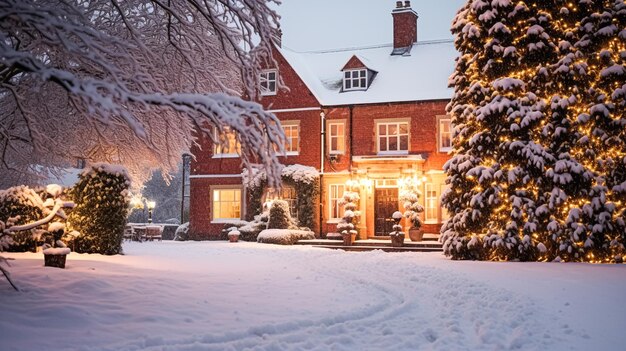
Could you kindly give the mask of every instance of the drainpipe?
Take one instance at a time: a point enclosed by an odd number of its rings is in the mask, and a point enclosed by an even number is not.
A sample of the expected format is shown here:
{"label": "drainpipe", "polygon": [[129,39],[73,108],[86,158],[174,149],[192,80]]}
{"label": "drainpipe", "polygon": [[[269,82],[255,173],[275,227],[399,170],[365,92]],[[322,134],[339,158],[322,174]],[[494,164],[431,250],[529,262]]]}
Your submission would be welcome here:
{"label": "drainpipe", "polygon": [[354,105],[350,105],[349,108],[349,173],[352,174],[352,170],[353,150],[353,113]]}
{"label": "drainpipe", "polygon": [[326,128],[326,122],[325,113],[322,107],[320,114],[321,131],[320,142],[320,168],[319,191],[319,234],[320,238],[322,237],[323,225],[323,199],[324,191],[323,182],[325,154],[325,146],[326,140],[325,136]]}

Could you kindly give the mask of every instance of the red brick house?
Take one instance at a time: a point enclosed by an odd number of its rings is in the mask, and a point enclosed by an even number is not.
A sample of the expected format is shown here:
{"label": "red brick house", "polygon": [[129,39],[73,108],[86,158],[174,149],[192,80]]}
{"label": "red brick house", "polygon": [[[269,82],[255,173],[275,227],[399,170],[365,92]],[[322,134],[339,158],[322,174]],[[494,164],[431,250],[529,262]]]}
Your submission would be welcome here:
{"label": "red brick house", "polygon": [[[286,146],[287,154],[280,159],[285,165],[299,164],[316,168],[320,173],[320,196],[315,199],[318,222],[313,230],[322,237],[334,230],[343,212],[337,202],[349,183],[359,187],[361,219],[358,225],[360,239],[384,235],[390,230],[389,219],[394,211],[402,209],[398,199],[400,187],[408,183],[418,184],[422,194],[424,231],[436,234],[446,216],[439,203],[444,184],[443,164],[449,159],[448,152],[451,146],[450,119],[446,116],[445,107],[453,92],[448,86],[448,78],[453,71],[456,52],[451,41],[417,42],[417,13],[412,10],[409,1],[398,1],[392,12],[394,27],[393,44],[351,49],[301,53],[291,51],[277,44],[274,56],[278,65],[263,71],[261,78],[262,97],[259,102],[280,119],[289,142]],[[218,235],[225,221],[245,217],[246,190],[242,183],[240,162],[233,143],[231,150],[221,150],[208,144],[194,152],[196,159],[192,164],[190,195],[190,233],[192,238],[203,239]],[[281,195],[288,198],[296,196],[288,186]],[[289,90],[277,89],[279,76]]]}

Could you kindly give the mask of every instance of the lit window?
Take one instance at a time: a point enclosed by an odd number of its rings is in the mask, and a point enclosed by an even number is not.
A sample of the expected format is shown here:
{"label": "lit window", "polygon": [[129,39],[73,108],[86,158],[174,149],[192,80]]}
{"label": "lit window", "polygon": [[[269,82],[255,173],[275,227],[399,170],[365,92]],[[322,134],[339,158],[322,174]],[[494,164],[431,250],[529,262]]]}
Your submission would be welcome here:
{"label": "lit window", "polygon": [[241,216],[241,189],[213,189],[212,194],[212,198],[213,220],[234,219],[239,219]]}
{"label": "lit window", "polygon": [[263,203],[270,201],[279,199],[285,201],[289,204],[291,218],[298,219],[298,211],[296,197],[296,192],[294,187],[287,186],[283,186],[280,191],[273,188],[268,188],[265,194]]}
{"label": "lit window", "polygon": [[437,221],[437,210],[438,204],[437,191],[432,183],[425,183],[425,222],[436,223]]}
{"label": "lit window", "polygon": [[359,69],[355,70],[348,70],[344,71],[343,89],[344,91],[355,90],[363,90],[367,89],[368,73],[367,69]]}
{"label": "lit window", "polygon": [[329,154],[344,154],[345,150],[345,123],[329,123],[328,127],[329,137]]}
{"label": "lit window", "polygon": [[452,141],[451,124],[451,120],[447,118],[443,119],[443,118],[439,120],[439,152],[449,152],[452,148]]}
{"label": "lit window", "polygon": [[261,95],[275,95],[277,88],[277,70],[266,70],[261,73],[259,81],[260,81],[260,87]]}
{"label": "lit window", "polygon": [[339,200],[342,199],[343,195],[345,191],[345,185],[341,184],[330,184],[329,187],[329,219],[339,219],[343,217],[343,205],[339,205]]}
{"label": "lit window", "polygon": [[241,151],[241,146],[237,139],[237,136],[235,132],[231,131],[229,127],[224,127],[224,133],[218,135],[217,129],[215,129],[215,139],[218,140],[219,144],[214,145],[214,157],[238,157]]}
{"label": "lit window", "polygon": [[386,122],[377,124],[377,138],[378,154],[397,154],[399,153],[404,154],[408,153],[409,135],[409,126],[408,122]]}
{"label": "lit window", "polygon": [[299,124],[284,124],[282,125],[286,138],[285,147],[285,151],[287,155],[298,155],[299,151],[299,135],[300,137],[299,128]]}

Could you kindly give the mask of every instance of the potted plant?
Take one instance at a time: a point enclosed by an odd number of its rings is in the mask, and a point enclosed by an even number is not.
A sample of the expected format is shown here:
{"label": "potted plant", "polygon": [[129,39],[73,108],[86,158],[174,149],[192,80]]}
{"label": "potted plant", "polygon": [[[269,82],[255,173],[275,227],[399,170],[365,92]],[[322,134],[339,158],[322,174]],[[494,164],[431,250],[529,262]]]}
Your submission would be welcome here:
{"label": "potted plant", "polygon": [[391,241],[393,247],[402,247],[404,242],[405,234],[402,230],[402,226],[400,224],[401,219],[403,218],[403,214],[399,211],[395,211],[392,215],[392,219],[394,220],[393,230],[390,234]]}
{"label": "potted plant", "polygon": [[423,236],[423,231],[420,229],[422,224],[420,214],[425,210],[419,203],[420,192],[415,189],[403,190],[400,195],[400,199],[403,203],[403,206],[405,210],[404,217],[408,219],[411,225],[409,229],[409,236],[412,241],[421,241]]}
{"label": "potted plant", "polygon": [[62,240],[65,234],[65,224],[60,222],[53,222],[48,225],[48,229],[44,234],[45,241],[42,247],[44,256],[44,265],[50,267],[65,268],[66,257],[71,251]]}
{"label": "potted plant", "polygon": [[234,227],[229,231],[228,236],[229,242],[234,243],[234,242],[238,242],[240,234],[242,234],[236,229],[238,228]]}
{"label": "potted plant", "polygon": [[358,221],[359,211],[355,211],[357,207],[356,203],[360,198],[358,193],[353,191],[346,191],[339,203],[344,205],[344,214],[341,221],[337,226],[337,230],[341,233],[343,240],[343,245],[348,246],[353,245],[356,239],[357,231],[355,225]]}

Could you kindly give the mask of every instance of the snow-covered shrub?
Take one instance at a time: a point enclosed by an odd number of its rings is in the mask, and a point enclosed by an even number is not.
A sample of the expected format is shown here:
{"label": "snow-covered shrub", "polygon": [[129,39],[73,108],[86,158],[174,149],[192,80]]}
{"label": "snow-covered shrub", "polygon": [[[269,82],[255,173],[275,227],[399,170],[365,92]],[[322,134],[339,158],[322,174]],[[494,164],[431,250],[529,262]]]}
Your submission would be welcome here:
{"label": "snow-covered shrub", "polygon": [[[20,225],[37,221],[45,216],[43,210],[42,189],[36,190],[27,186],[22,185],[13,187],[0,191],[0,220],[7,221],[10,217],[15,219],[15,225]],[[30,251],[35,251],[37,246],[37,241],[32,230],[27,230],[13,233],[10,246],[6,247],[7,251],[19,252]]]}
{"label": "snow-covered shrub", "polygon": [[421,227],[422,223],[420,215],[424,210],[423,206],[419,205],[420,192],[415,189],[408,189],[401,192],[399,199],[403,206],[405,210],[404,217],[408,219],[411,224],[411,229],[418,229]]}
{"label": "snow-covered shrub", "polygon": [[97,163],[84,170],[80,175],[78,181],[72,190],[73,198],[77,206],[70,215],[69,220],[74,229],[78,230],[81,234],[74,242],[74,247],[77,252],[86,253],[97,253],[111,255],[121,253],[124,228],[126,223],[129,205],[129,192],[130,180],[127,173],[123,167],[101,163]]}
{"label": "snow-covered shrub", "polygon": [[290,209],[289,205],[286,201],[282,200],[274,200],[271,205],[269,212],[269,220],[267,226],[268,229],[295,229],[296,227],[290,213]]}
{"label": "snow-covered shrub", "polygon": [[[12,242],[12,237],[13,233],[10,231],[10,227],[12,227],[19,218],[12,217],[7,219],[6,223],[0,219],[0,252],[1,252],[8,248]],[[18,290],[17,286],[12,282],[9,271],[2,265],[4,264],[8,266],[7,260],[2,256],[0,256],[0,271],[5,277],[12,287],[16,290]]]}
{"label": "snow-covered shrub", "polygon": [[257,239],[258,243],[264,243],[286,245],[291,245],[295,244],[298,240],[311,239],[315,239],[315,235],[312,231],[293,229],[267,229],[260,232]]}
{"label": "snow-covered shrub", "polygon": [[188,239],[189,226],[189,222],[187,222],[177,227],[174,238],[175,241],[187,241]]}
{"label": "snow-covered shrub", "polygon": [[337,230],[343,235],[348,234],[357,234],[356,225],[358,222],[358,218],[360,215],[359,211],[357,211],[357,204],[360,199],[358,192],[350,190],[344,192],[342,199],[339,200],[339,204],[344,206],[344,214],[340,222],[337,226]]}
{"label": "snow-covered shrub", "polygon": [[269,212],[265,212],[261,214],[254,216],[254,219],[247,224],[238,228],[240,232],[240,240],[256,242],[258,236],[261,231],[267,229],[267,225],[269,218]]}

